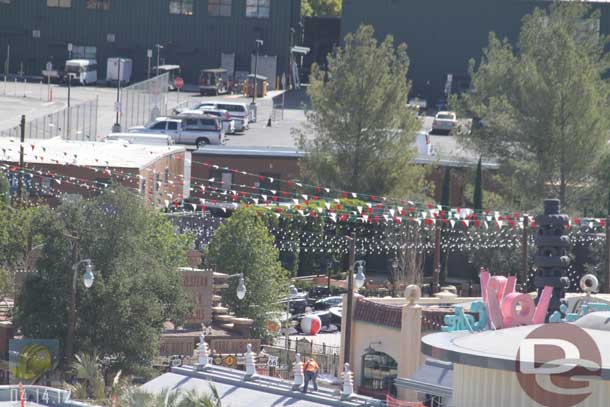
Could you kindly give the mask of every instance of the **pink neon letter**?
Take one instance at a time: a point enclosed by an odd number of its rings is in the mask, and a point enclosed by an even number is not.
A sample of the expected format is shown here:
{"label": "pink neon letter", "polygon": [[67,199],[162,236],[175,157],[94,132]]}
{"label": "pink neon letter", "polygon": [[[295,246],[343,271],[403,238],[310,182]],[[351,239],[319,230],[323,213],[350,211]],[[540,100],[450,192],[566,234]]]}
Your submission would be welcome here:
{"label": "pink neon letter", "polygon": [[[536,309],[534,302],[530,296],[525,294],[513,292],[507,295],[502,302],[502,313],[504,317],[503,323],[505,328],[508,327],[531,324]],[[517,305],[520,305],[520,310],[517,310]]]}
{"label": "pink neon letter", "polygon": [[550,302],[550,300],[553,294],[553,288],[549,286],[545,286],[540,296],[537,308],[534,315],[532,323],[535,324],[541,324],[545,322],[545,320]]}

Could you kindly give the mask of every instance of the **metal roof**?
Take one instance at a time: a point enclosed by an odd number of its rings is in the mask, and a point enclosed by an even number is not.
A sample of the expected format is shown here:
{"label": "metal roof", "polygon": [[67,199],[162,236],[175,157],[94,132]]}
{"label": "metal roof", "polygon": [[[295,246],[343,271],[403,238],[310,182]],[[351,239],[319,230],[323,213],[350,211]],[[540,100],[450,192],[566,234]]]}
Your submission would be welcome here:
{"label": "metal roof", "polygon": [[[168,155],[186,151],[183,146],[168,146],[133,144],[126,142],[101,142],[69,141],[56,138],[44,140],[28,140],[24,145],[24,159],[26,163],[54,165],[70,165],[100,167],[131,168],[143,168],[155,161]],[[5,137],[0,137],[0,161],[11,162],[19,162],[20,148],[20,139]]]}
{"label": "metal roof", "polygon": [[140,389],[153,393],[159,393],[164,390],[196,390],[200,392],[206,392],[211,384],[215,386],[224,405],[235,407],[271,406],[278,407],[318,407],[329,406],[344,407],[373,406],[380,405],[379,401],[363,396],[355,395],[348,400],[342,400],[333,390],[320,387],[319,391],[314,391],[304,394],[297,390],[292,390],[292,382],[270,377],[260,376],[247,380],[244,371],[215,366],[210,367],[204,371],[198,371],[192,366],[173,367],[171,373],[167,373],[143,385]]}
{"label": "metal roof", "polygon": [[397,387],[413,390],[421,393],[450,398],[453,393],[453,367],[452,363],[440,361],[432,359],[427,359],[424,365],[418,368],[411,378],[398,378],[394,380]]}

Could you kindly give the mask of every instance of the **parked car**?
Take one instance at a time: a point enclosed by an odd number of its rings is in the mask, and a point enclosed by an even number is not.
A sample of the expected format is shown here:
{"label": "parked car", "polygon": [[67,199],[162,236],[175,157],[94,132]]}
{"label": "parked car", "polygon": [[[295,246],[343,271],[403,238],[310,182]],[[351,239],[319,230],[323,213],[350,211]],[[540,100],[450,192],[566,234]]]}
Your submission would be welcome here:
{"label": "parked car", "polygon": [[209,144],[214,144],[216,145],[225,143],[225,134],[221,122],[217,117],[204,115],[186,115],[181,117],[161,117],[145,126],[138,126],[130,128],[128,132],[141,133],[153,133],[170,135],[176,144],[180,144],[195,145],[199,148]]}
{"label": "parked car", "polygon": [[177,116],[188,115],[203,115],[216,116],[222,121],[224,130],[226,134],[235,134],[235,121],[231,117],[229,113],[225,110],[202,108],[204,109],[198,110],[185,110]]}
{"label": "parked car", "polygon": [[408,107],[412,108],[416,111],[418,115],[424,115],[427,109],[427,101],[424,99],[419,97],[415,97],[408,100]]}
{"label": "parked car", "polygon": [[331,296],[333,297],[329,297],[316,301],[314,305],[314,309],[317,310],[327,310],[333,307],[341,307],[342,305],[342,297],[340,296]]}
{"label": "parked car", "polygon": [[432,132],[437,132],[450,133],[457,124],[457,117],[455,112],[441,111],[436,114],[432,126]]}
{"label": "parked car", "polygon": [[247,105],[243,103],[230,102],[214,101],[209,102],[204,102],[195,108],[198,110],[209,108],[215,109],[226,110],[230,115],[233,120],[235,120],[235,126],[237,131],[245,131],[249,126],[249,110]]}

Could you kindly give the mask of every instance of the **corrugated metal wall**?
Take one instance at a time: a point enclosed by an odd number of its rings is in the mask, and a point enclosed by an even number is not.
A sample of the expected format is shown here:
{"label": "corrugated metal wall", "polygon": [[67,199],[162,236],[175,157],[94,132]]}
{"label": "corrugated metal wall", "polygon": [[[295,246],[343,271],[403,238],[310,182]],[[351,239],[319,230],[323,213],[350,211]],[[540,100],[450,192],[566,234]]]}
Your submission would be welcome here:
{"label": "corrugated metal wall", "polygon": [[[14,0],[11,5],[0,4],[0,72],[5,61],[7,44],[11,46],[10,72],[17,72],[22,61],[27,74],[40,74],[46,61],[52,60],[57,64],[63,64],[68,55],[67,44],[97,46],[97,59],[104,76],[106,58],[118,55],[134,59],[134,75],[140,79],[145,77],[147,68],[147,50],[159,42],[165,46],[160,55],[167,63],[183,65],[183,73],[187,82],[195,82],[200,69],[220,66],[222,52],[236,52],[237,69],[249,70],[250,54],[254,50],[256,37],[265,40],[261,53],[278,56],[278,74],[287,71],[291,26],[299,32],[300,10],[300,0],[271,0],[270,18],[245,18],[246,0],[232,0],[232,17],[220,17],[208,16],[208,0],[194,0],[194,16],[169,14],[169,0],[111,0],[110,11],[85,9],[86,0],[72,0],[72,8],[48,8],[46,0]],[[108,43],[107,34],[115,34],[115,43]],[[33,38],[32,30],[40,30],[40,38]],[[155,66],[156,51],[152,62]]]}
{"label": "corrugated metal wall", "polygon": [[[378,38],[383,38],[387,35],[393,35],[397,43],[406,42],[411,63],[409,76],[413,83],[414,94],[427,98],[430,104],[442,96],[447,73],[466,74],[470,58],[480,59],[482,49],[487,46],[489,33],[493,31],[501,38],[507,38],[513,43],[517,42],[522,18],[536,7],[542,7],[551,3],[534,0],[461,0],[457,1],[435,0],[344,0],[341,26],[343,39],[347,33],[356,31],[361,24],[372,24],[376,30]],[[592,6],[601,11],[601,31],[605,34],[610,33],[610,5],[591,1]]]}
{"label": "corrugated metal wall", "polygon": [[[453,384],[454,390],[454,407],[533,407],[542,405],[535,402],[524,392],[520,386],[515,372],[454,364]],[[581,407],[607,407],[610,399],[610,381],[605,380],[590,381],[592,395],[577,406]]]}

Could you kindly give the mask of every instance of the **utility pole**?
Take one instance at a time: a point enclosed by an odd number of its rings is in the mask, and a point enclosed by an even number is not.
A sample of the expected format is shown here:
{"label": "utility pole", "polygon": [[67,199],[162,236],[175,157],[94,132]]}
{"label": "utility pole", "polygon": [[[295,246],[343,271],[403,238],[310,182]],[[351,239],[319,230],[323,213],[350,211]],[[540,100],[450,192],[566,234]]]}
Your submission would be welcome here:
{"label": "utility pole", "polygon": [[354,282],[354,278],[356,255],[356,237],[355,234],[346,237],[349,241],[350,246],[349,251],[349,263],[347,296],[347,303],[345,331],[344,356],[343,363],[350,363],[351,345],[352,317]]}
{"label": "utility pole", "polygon": [[264,45],[263,44],[263,40],[257,39],[256,42],[255,66],[254,71],[254,83],[253,88],[252,105],[256,105],[257,89],[258,75],[257,75],[259,51],[260,46]]}
{"label": "utility pole", "polygon": [[441,255],[441,234],[440,221],[437,219],[435,223],[435,243],[433,277],[433,287],[431,287],[431,292],[434,293],[438,292],[440,287]]}
{"label": "utility pole", "polygon": [[522,265],[519,280],[522,288],[521,292],[527,292],[527,284],[528,264],[528,254],[529,232],[529,216],[525,213],[523,216],[523,222],[522,245]]}
{"label": "utility pole", "polygon": [[150,79],[151,67],[151,59],[153,55],[153,50],[148,48],[147,53],[148,66],[147,73],[147,79]]}
{"label": "utility pole", "polygon": [[24,184],[23,180],[24,174],[24,153],[25,131],[25,115],[22,115],[20,123],[20,157],[18,185],[18,201],[20,205],[24,202],[23,196],[23,188]]}

